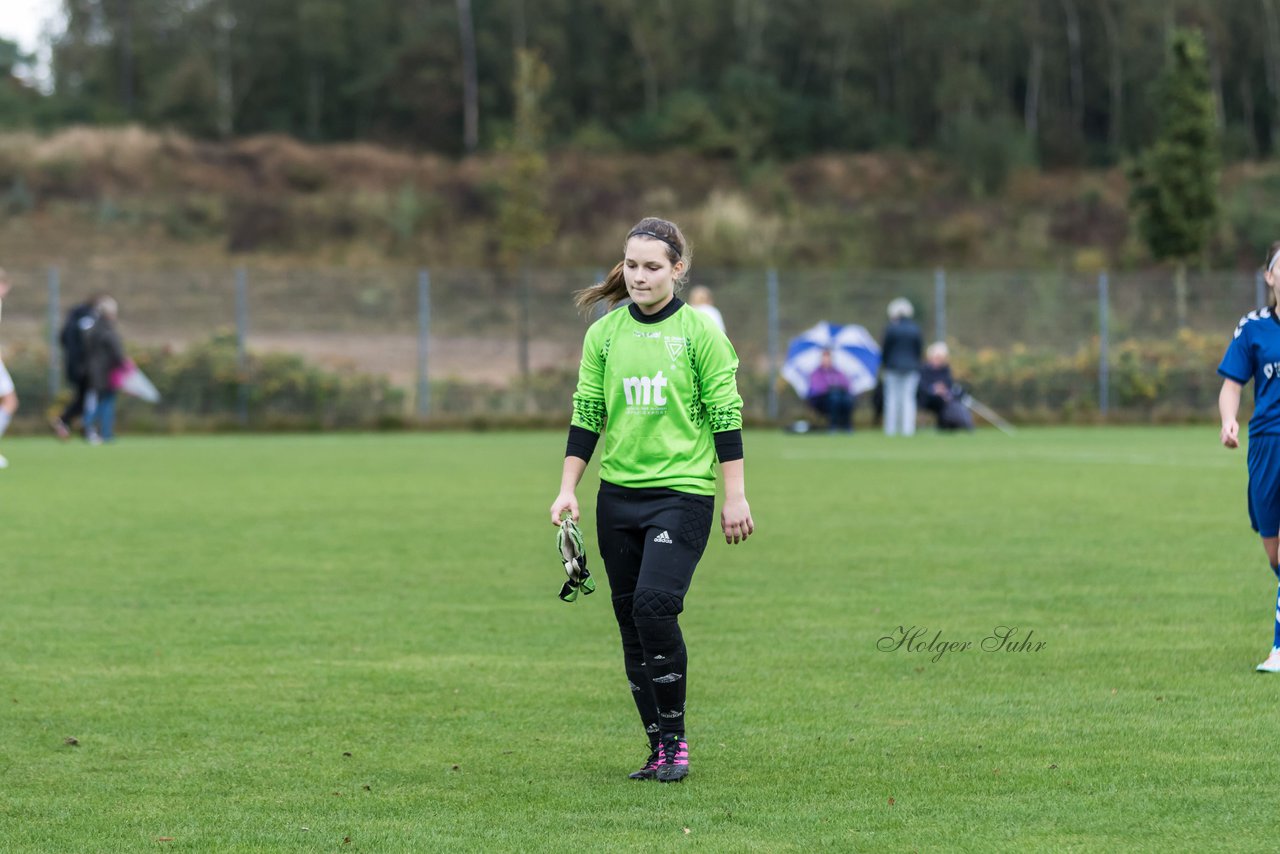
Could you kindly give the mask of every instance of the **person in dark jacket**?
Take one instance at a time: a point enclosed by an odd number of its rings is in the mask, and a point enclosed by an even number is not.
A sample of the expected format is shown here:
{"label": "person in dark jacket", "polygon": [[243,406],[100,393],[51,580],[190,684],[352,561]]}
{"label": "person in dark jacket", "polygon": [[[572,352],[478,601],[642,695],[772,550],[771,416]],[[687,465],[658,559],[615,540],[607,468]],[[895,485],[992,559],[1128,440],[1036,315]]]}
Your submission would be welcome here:
{"label": "person in dark jacket", "polygon": [[949,350],[944,342],[938,341],[927,347],[925,361],[920,371],[919,405],[936,416],[938,430],[973,430],[972,417],[962,401],[963,390],[955,383],[949,361]]}
{"label": "person in dark jacket", "polygon": [[59,335],[59,345],[62,353],[64,372],[67,380],[74,389],[73,398],[59,415],[51,420],[50,426],[61,440],[69,440],[75,420],[83,416],[89,385],[84,343],[86,334],[95,322],[95,306],[107,295],[99,294],[73,306],[68,312]]}
{"label": "person in dark jacket", "polygon": [[913,319],[913,307],[906,298],[896,298],[888,305],[889,322],[885,330],[882,343],[881,382],[884,388],[884,431],[886,435],[914,435],[916,423],[916,402],[923,346],[920,329]]}
{"label": "person in dark jacket", "polygon": [[126,362],[123,343],[116,326],[118,307],[115,301],[108,296],[97,303],[94,324],[86,331],[84,344],[88,386],[84,419],[86,439],[91,445],[114,439],[114,425],[116,394],[111,375]]}

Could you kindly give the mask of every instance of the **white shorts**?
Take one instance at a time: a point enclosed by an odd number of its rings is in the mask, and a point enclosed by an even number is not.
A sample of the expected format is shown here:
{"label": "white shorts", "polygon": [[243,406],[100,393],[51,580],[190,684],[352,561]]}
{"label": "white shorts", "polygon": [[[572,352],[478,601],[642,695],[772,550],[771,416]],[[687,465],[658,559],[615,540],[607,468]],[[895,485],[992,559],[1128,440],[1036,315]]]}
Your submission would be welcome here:
{"label": "white shorts", "polygon": [[0,360],[0,398],[14,393],[16,391],[13,381],[2,360]]}

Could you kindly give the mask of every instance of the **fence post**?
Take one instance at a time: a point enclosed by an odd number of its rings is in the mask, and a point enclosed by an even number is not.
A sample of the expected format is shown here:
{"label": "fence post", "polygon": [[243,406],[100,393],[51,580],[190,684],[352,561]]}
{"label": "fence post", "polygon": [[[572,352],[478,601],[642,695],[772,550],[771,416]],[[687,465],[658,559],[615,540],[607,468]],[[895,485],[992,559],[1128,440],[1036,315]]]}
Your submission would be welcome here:
{"label": "fence post", "polygon": [[430,314],[430,272],[426,269],[420,269],[418,275],[418,355],[416,409],[418,417],[423,418],[428,416],[430,409],[430,397],[428,363]]}
{"label": "fence post", "polygon": [[779,337],[779,286],[777,270],[771,267],[767,273],[767,330],[769,374],[768,379],[767,414],[770,420],[776,421],[779,415],[779,405],[777,379],[780,368]]}
{"label": "fence post", "polygon": [[57,267],[50,267],[48,273],[48,293],[47,300],[49,355],[48,389],[51,402],[56,398],[61,386],[61,373],[59,340],[60,324],[60,275]]}
{"label": "fence post", "polygon": [[1263,272],[1259,270],[1255,272],[1255,285],[1256,307],[1260,309],[1267,305],[1266,286]]}
{"label": "fence post", "polygon": [[248,403],[249,391],[247,371],[248,303],[247,289],[248,285],[247,270],[243,267],[236,269],[235,282],[235,302],[237,345],[237,364],[239,376],[238,403],[238,422],[244,428],[248,423]]}
{"label": "fence post", "polygon": [[518,360],[524,411],[530,411],[530,379],[531,373],[530,350],[531,320],[531,291],[530,272],[527,262],[520,269],[519,276],[518,354]]}
{"label": "fence post", "polygon": [[946,341],[946,291],[947,287],[945,270],[940,267],[935,269],[934,280],[935,341]]}
{"label": "fence post", "polygon": [[1109,407],[1109,280],[1108,273],[1104,270],[1099,275],[1098,285],[1099,317],[1099,409],[1103,418],[1107,418]]}

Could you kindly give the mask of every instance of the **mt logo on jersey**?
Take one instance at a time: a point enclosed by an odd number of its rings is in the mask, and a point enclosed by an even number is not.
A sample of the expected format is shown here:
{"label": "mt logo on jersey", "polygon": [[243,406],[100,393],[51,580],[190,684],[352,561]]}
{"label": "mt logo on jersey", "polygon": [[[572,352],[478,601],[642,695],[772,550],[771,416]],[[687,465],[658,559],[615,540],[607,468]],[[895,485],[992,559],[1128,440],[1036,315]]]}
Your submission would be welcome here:
{"label": "mt logo on jersey", "polygon": [[628,406],[665,406],[668,402],[664,391],[669,381],[663,375],[661,370],[653,377],[629,377],[622,380],[626,402]]}

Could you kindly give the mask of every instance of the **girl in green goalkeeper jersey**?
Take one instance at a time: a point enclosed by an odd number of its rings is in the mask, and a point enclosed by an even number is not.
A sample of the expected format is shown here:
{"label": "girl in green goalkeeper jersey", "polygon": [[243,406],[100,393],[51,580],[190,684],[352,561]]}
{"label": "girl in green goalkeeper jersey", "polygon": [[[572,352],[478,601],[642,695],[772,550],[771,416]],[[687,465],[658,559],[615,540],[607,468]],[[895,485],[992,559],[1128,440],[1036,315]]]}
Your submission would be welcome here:
{"label": "girl in green goalkeeper jersey", "polygon": [[688,746],[684,736],[688,656],[678,622],[694,570],[707,544],[714,510],[717,460],[723,474],[725,496],[719,519],[727,544],[743,543],[755,530],[745,493],[740,398],[736,384],[737,356],[727,338],[708,316],[685,305],[674,293],[689,272],[690,249],[678,227],[664,220],[646,217],[627,234],[624,258],[603,282],[576,294],[579,308],[631,299],[631,304],[596,320],[586,334],[559,494],[549,510],[555,525],[565,512],[580,518],[575,491],[602,432],[605,437],[597,505],[597,533],[622,641],[625,668],[639,715],[649,738],[650,756],[632,779],[682,780],[688,773]]}

